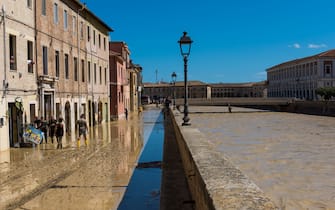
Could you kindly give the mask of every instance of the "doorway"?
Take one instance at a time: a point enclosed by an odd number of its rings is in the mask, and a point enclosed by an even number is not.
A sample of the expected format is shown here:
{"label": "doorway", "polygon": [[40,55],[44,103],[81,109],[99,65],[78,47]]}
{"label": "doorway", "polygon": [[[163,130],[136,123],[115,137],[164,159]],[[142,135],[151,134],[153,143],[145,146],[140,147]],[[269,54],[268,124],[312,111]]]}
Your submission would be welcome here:
{"label": "doorway", "polygon": [[9,121],[8,120],[9,126],[9,135],[10,147],[13,147],[21,141],[23,133],[23,114],[22,110],[18,109],[15,103],[8,103],[8,107]]}

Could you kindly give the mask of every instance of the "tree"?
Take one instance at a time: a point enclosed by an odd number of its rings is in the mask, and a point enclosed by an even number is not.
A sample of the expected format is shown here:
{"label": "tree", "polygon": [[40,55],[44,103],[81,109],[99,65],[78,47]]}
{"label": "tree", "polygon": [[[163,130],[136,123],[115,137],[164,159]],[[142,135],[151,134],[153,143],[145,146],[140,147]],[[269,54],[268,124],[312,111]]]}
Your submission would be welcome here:
{"label": "tree", "polygon": [[332,98],[330,97],[335,97],[335,87],[321,87],[316,89],[316,94],[321,96],[322,97],[326,100],[328,100]]}

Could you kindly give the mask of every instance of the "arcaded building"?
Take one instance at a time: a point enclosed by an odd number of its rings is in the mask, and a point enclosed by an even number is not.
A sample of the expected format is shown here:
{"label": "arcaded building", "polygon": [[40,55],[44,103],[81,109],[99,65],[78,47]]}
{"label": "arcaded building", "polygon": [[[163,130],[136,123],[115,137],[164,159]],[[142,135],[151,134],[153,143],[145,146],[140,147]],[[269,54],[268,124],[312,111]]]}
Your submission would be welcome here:
{"label": "arcaded building", "polygon": [[[184,98],[184,82],[182,81],[178,81],[174,83],[176,84],[170,83],[144,83],[143,86],[144,90],[143,91],[143,96],[148,96],[152,99],[156,99],[170,97],[171,99],[175,93],[175,98]],[[188,81],[188,98],[210,98],[211,96],[211,90],[210,85],[207,84],[200,81]]]}
{"label": "arcaded building", "polygon": [[282,63],[267,69],[268,89],[268,97],[288,97],[304,99],[309,100],[315,100],[319,97],[315,94],[315,90],[320,87],[335,87],[335,74],[334,70],[335,54],[335,50],[330,50],[325,52],[324,52],[311,56]]}
{"label": "arcaded building", "polygon": [[267,97],[267,83],[266,81],[263,81],[259,82],[239,83],[217,83],[211,84],[211,94],[212,98],[236,97]]}

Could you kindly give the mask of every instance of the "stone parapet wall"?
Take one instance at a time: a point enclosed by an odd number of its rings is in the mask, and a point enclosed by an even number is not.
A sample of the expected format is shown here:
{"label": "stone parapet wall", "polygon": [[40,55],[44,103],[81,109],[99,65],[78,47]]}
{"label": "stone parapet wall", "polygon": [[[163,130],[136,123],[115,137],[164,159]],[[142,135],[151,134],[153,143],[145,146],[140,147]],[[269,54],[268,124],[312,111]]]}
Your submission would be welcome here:
{"label": "stone parapet wall", "polygon": [[235,166],[221,153],[217,151],[214,147],[199,130],[189,126],[182,126],[182,119],[183,115],[177,110],[173,110],[169,116],[171,116],[184,168],[185,173],[194,203],[195,209],[204,210],[235,209],[250,209],[265,210],[278,209],[272,201],[265,195],[261,189],[257,186]]}

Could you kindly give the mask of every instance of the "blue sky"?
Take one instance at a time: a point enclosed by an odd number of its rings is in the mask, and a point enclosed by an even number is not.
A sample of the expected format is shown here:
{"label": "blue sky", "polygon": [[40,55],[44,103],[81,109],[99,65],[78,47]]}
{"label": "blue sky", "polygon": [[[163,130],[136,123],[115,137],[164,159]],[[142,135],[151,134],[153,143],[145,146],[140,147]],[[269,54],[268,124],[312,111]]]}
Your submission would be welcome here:
{"label": "blue sky", "polygon": [[80,0],[97,16],[115,30],[110,35],[112,41],[126,41],[131,51],[131,58],[134,63],[140,64],[143,68],[143,82],[150,82],[162,81],[170,82],[172,72],[176,72],[178,81],[184,80],[183,62],[177,42],[182,35],[182,31],[187,31],[194,42],[189,60],[188,80],[198,80],[209,83],[251,82],[266,80],[266,69],[277,64],[294,59],[312,55],[335,48],[335,0],[329,0],[205,0],[118,0]]}

